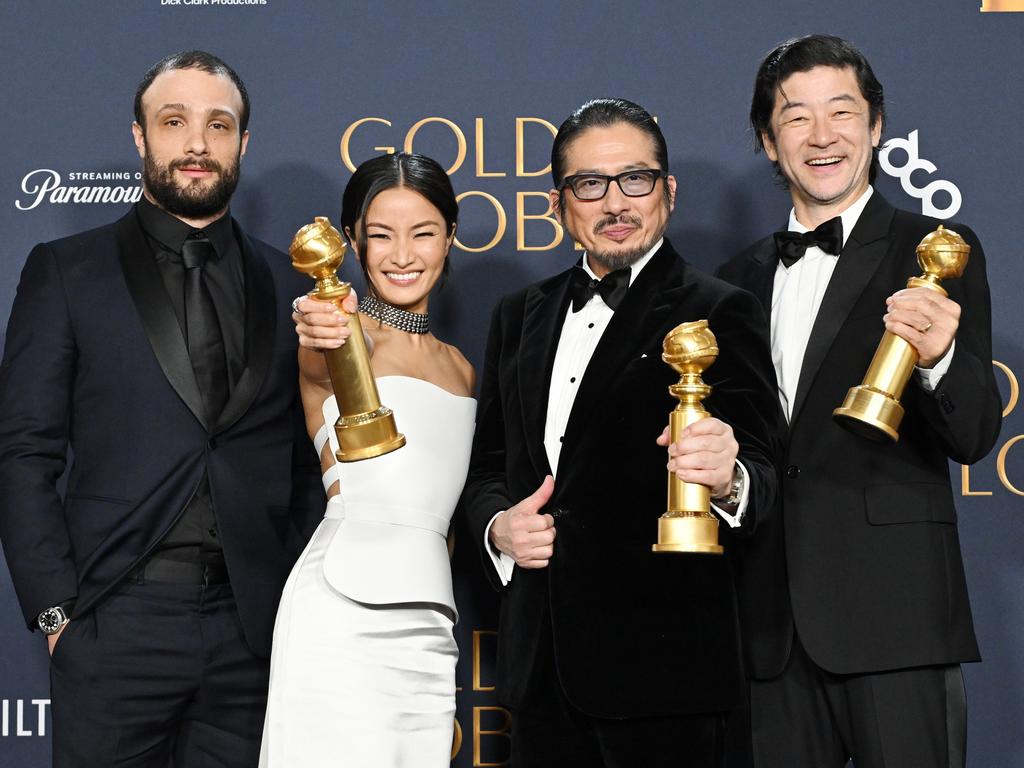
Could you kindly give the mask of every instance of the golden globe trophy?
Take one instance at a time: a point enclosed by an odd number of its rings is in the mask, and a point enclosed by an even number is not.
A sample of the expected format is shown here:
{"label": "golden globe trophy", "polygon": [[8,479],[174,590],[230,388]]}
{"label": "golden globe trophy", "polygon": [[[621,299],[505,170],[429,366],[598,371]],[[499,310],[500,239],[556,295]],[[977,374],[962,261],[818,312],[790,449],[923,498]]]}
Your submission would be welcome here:
{"label": "golden globe trophy", "polygon": [[[898,430],[904,414],[904,409],[899,401],[919,357],[914,347],[901,337],[886,330],[881,340],[861,385],[851,388],[841,406],[833,411],[833,416],[839,424],[854,433],[877,442],[896,442],[899,438]],[[970,247],[959,234],[940,225],[938,229],[924,237],[916,249],[919,264],[925,273],[920,276],[909,278],[907,288],[921,287],[933,290],[946,296],[947,292],[940,285],[941,280],[960,277],[968,261]]]}
{"label": "golden globe trophy", "polygon": [[[669,393],[680,401],[670,415],[670,437],[672,442],[679,440],[684,429],[699,420],[709,416],[701,401],[710,394],[712,388],[702,380],[701,373],[715,361],[719,352],[714,335],[709,328],[706,319],[682,324],[671,330],[664,339],[662,359],[680,374],[679,382],[670,386]],[[705,485],[683,482],[672,472],[668,472],[668,510],[658,519],[658,542],[652,546],[654,552],[722,554],[723,549],[718,542],[718,520],[710,513],[710,489]]]}
{"label": "golden globe trophy", "polygon": [[[358,314],[348,315],[348,325],[352,333],[343,347],[325,351],[330,380],[336,397],[340,415],[335,427],[339,448],[336,456],[339,461],[351,462],[383,455],[405,445],[405,436],[397,432],[393,412],[381,403],[370,365],[369,357]],[[351,284],[340,281],[336,273],[343,260],[346,244],[327,218],[318,216],[313,222],[301,228],[294,237],[289,249],[293,268],[316,279],[315,289],[308,295],[315,299],[332,303],[343,312],[342,302],[351,292]]]}

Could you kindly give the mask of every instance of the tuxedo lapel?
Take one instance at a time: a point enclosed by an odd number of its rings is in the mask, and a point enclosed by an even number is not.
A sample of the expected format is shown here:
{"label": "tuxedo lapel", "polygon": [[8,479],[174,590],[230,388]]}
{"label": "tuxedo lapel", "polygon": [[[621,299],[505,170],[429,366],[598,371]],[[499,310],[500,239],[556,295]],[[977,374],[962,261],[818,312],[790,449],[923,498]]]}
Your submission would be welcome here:
{"label": "tuxedo lapel", "polygon": [[[846,243],[836,265],[815,320],[804,355],[790,424],[796,422],[811,386],[836,336],[856,302],[884,259],[889,246],[888,236],[895,209],[876,191],[872,195]],[[880,318],[885,307],[879,307]]]}
{"label": "tuxedo lapel", "polygon": [[773,237],[767,237],[760,245],[751,258],[753,263],[744,280],[744,284],[740,286],[754,294],[760,301],[765,312],[765,316],[770,318],[772,305],[774,282],[778,261]]}
{"label": "tuxedo lapel", "polygon": [[525,301],[522,334],[518,358],[519,391],[528,451],[539,477],[552,473],[544,445],[544,435],[551,374],[562,325],[569,301],[570,270],[548,282],[530,289]]}
{"label": "tuxedo lapel", "polygon": [[126,283],[148,340],[168,382],[198,420],[206,427],[203,404],[188,353],[186,343],[157,265],[133,210],[120,220],[116,229],[119,258]]}
{"label": "tuxedo lapel", "polygon": [[233,221],[236,239],[242,252],[245,278],[245,343],[246,365],[229,399],[216,424],[216,433],[227,429],[241,417],[251,404],[266,376],[276,343],[277,306],[275,288],[272,274],[264,259],[256,253],[250,240]]}
{"label": "tuxedo lapel", "polygon": [[609,394],[609,383],[618,379],[618,374],[638,353],[639,348],[648,342],[656,329],[663,324],[672,308],[679,302],[682,294],[680,260],[667,240],[636,278],[603,334],[585,371],[570,414],[564,438],[565,446],[571,445],[579,436],[603,398]]}

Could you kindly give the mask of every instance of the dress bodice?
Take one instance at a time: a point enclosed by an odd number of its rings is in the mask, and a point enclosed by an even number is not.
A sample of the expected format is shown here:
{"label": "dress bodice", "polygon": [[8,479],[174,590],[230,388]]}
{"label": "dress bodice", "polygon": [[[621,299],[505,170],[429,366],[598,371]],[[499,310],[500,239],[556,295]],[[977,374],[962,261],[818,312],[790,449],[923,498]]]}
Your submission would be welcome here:
{"label": "dress bodice", "polygon": [[[394,411],[398,430],[406,436],[406,445],[390,453],[358,462],[338,463],[327,476],[337,473],[341,494],[329,500],[327,516],[342,519],[324,561],[324,575],[333,587],[352,599],[370,603],[429,601],[454,607],[445,536],[467,475],[475,414],[475,399],[455,395],[429,382],[406,376],[386,376],[376,379],[382,403]],[[338,448],[333,427],[339,413],[333,395],[322,404],[327,437],[335,453]]]}

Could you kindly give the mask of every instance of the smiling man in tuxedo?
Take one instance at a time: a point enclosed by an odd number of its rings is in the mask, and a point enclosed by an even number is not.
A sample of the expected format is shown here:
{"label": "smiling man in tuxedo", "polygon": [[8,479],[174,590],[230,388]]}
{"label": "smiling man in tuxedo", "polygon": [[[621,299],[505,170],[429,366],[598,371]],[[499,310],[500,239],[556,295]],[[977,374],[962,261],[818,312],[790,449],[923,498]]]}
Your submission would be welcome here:
{"label": "smiling man in tuxedo", "polygon": [[476,434],[464,502],[489,580],[502,594],[498,649],[498,695],[513,712],[512,763],[518,768],[545,766],[717,766],[721,760],[724,716],[739,700],[741,672],[736,603],[730,555],[652,554],[658,519],[666,504],[664,428],[675,402],[666,389],[679,378],[661,359],[663,338],[677,324],[706,318],[722,352],[703,377],[714,389],[704,403],[713,416],[692,426],[669,449],[669,467],[684,480],[709,485],[729,553],[775,509],[774,443],[778,430],[767,336],[756,299],[687,265],[664,236],[677,192],[662,131],[643,107],[621,99],[599,99],[583,105],[562,124],[553,144],[551,205],[570,235],[587,249],[581,262],[569,270],[503,298],[494,311],[483,371]]}
{"label": "smiling man in tuxedo", "polygon": [[[288,319],[288,298],[300,291],[284,255],[246,234],[227,211],[248,141],[249,98],[239,76],[219,58],[199,50],[170,55],[149,70],[137,90],[132,130],[143,165],[143,199],[114,224],[34,247],[25,265],[10,319],[0,377],[0,536],[27,624],[47,634],[51,660],[54,765],[63,767],[200,765],[253,766],[257,761],[267,686],[269,645],[278,597],[290,567],[323,509],[317,458],[306,437],[298,399],[295,337]],[[64,494],[57,489],[71,449],[73,454]]]}
{"label": "smiling man in tuxedo", "polygon": [[[923,288],[904,289],[908,277],[920,273],[914,249],[941,222],[894,208],[872,187],[885,114],[882,88],[863,54],[837,37],[814,35],[786,42],[767,55],[758,71],[750,115],[755,136],[788,188],[793,205],[786,230],[763,239],[723,266],[719,275],[759,296],[770,318],[772,352],[781,403],[787,419],[781,498],[785,547],[768,550],[755,540],[748,566],[756,561],[759,577],[745,586],[747,600],[768,607],[743,626],[748,646],[754,762],[760,768],[841,768],[852,757],[857,768],[904,766],[963,768],[966,710],[960,663],[979,660],[968,600],[947,461],[973,463],[990,451],[999,432],[1001,407],[991,365],[990,303],[982,248],[970,228],[950,224],[972,247],[963,278],[945,282],[949,298]],[[851,387],[861,382],[884,329],[909,341],[921,358],[901,401],[906,410],[895,445],[878,444],[844,430],[831,416]]]}

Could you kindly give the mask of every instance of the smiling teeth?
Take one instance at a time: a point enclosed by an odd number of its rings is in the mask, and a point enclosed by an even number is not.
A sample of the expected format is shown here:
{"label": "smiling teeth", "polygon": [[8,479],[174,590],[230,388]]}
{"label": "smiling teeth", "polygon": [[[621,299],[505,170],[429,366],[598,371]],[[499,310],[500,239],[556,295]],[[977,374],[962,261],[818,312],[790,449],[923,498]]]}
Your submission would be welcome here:
{"label": "smiling teeth", "polygon": [[418,272],[402,273],[385,272],[386,276],[391,280],[397,282],[411,282],[417,279],[423,272],[416,271]]}
{"label": "smiling teeth", "polygon": [[838,156],[833,156],[833,157],[814,159],[808,161],[808,164],[818,166],[833,164],[842,160],[842,158]]}

